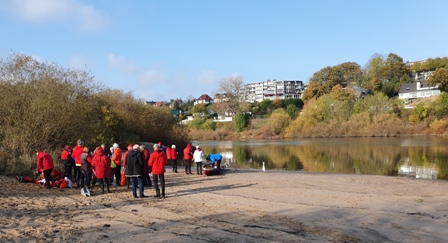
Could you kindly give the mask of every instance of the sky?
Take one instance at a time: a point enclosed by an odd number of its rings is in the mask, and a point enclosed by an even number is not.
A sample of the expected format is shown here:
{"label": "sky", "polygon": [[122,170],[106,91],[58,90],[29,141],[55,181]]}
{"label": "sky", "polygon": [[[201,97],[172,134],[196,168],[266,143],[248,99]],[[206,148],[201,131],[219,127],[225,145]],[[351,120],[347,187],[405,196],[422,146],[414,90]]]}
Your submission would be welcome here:
{"label": "sky", "polygon": [[374,54],[386,56],[393,52],[407,61],[416,61],[432,58],[448,56],[448,13],[448,1],[444,0],[217,0],[59,0],[1,0],[0,7],[0,59],[6,59],[16,53],[29,55],[40,61],[53,63],[66,68],[85,70],[91,73],[95,81],[109,88],[131,92],[136,98],[151,101],[168,101],[172,99],[194,99],[206,93],[212,97],[219,92],[219,83],[222,79],[237,76],[242,78],[244,84],[269,80],[300,80],[306,83],[313,74],[328,66],[333,66],[346,62],[356,62],[363,68]]}

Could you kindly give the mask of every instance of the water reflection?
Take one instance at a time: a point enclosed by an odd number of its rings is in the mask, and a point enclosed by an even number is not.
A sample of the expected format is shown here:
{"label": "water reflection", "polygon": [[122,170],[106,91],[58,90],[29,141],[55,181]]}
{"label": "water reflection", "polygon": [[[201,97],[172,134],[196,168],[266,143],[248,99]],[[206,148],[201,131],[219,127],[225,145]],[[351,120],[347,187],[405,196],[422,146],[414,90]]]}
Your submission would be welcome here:
{"label": "water reflection", "polygon": [[268,170],[300,170],[316,172],[345,173],[352,173],[397,176],[401,166],[410,166],[434,169],[438,179],[448,179],[447,173],[448,167],[448,138],[439,138],[345,138],[323,139],[277,140],[235,141],[194,141],[193,145],[200,145],[205,154],[212,153],[221,153],[224,158],[223,162],[228,162],[231,168],[261,169],[263,160]]}

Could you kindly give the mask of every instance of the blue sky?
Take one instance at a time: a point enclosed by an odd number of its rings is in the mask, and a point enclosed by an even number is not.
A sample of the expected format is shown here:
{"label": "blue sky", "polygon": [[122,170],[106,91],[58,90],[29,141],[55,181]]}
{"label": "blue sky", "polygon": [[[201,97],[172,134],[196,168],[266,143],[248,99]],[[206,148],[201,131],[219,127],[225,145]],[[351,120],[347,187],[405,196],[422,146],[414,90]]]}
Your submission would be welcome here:
{"label": "blue sky", "polygon": [[217,0],[154,0],[141,1],[103,0],[1,0],[0,5],[0,58],[6,58],[15,53],[28,54],[42,61],[54,62],[60,66],[88,70],[101,83],[107,87],[132,92],[136,98],[158,101],[162,100],[196,98],[203,94],[215,95],[220,79],[232,76],[242,76],[245,83],[264,81],[270,79],[307,81],[314,73],[325,67],[337,65],[344,62],[356,62],[363,67],[375,53],[386,56],[391,52],[400,55],[406,62],[448,56],[448,13],[448,1],[444,0]]}

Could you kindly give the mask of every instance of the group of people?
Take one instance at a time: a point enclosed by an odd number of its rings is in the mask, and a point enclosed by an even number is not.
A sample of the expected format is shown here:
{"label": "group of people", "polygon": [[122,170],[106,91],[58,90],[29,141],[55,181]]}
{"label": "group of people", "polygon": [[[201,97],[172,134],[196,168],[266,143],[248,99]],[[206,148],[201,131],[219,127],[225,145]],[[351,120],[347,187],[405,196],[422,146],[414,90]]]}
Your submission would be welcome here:
{"label": "group of people", "polygon": [[[157,198],[165,198],[165,167],[169,162],[172,164],[173,172],[178,173],[177,158],[178,160],[178,153],[174,144],[169,147],[164,147],[161,142],[154,144],[152,153],[144,145],[130,144],[127,147],[127,151],[123,152],[116,142],[107,150],[104,144],[96,148],[93,152],[85,145],[83,140],[79,139],[76,146],[72,149],[67,145],[62,152],[60,157],[64,167],[64,177],[76,182],[76,186],[81,188],[82,195],[90,196],[90,190],[91,186],[99,182],[101,187],[102,193],[105,193],[105,186],[108,193],[110,193],[110,185],[118,186],[127,183],[132,185],[132,196],[135,198],[143,198],[147,197],[144,193],[144,186],[151,187],[152,183],[149,174],[153,175],[154,186]],[[191,166],[193,159],[196,164],[197,174],[202,176],[203,170],[204,154],[202,150],[198,145],[195,150],[191,144],[188,144],[183,151],[183,156],[186,174],[191,174]],[[46,183],[46,188],[51,188],[50,183],[51,181],[55,187],[55,182],[51,175],[54,168],[54,163],[51,155],[42,151],[37,151],[36,155],[37,159],[37,173],[43,173]],[[210,163],[219,171],[222,158],[221,154],[209,154],[204,160],[212,162]],[[139,194],[137,197],[137,188],[139,188]],[[122,179],[122,173],[126,177]],[[72,178],[72,170],[74,175]]]}

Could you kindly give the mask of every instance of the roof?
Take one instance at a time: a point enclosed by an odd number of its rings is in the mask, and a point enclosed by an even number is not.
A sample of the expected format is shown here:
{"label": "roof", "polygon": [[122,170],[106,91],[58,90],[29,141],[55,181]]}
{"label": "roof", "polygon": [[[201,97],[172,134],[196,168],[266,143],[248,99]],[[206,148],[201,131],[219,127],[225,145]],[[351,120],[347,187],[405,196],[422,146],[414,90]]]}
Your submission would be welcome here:
{"label": "roof", "polygon": [[201,95],[198,99],[195,100],[201,100],[210,101],[214,100],[209,96],[210,95],[205,94]]}
{"label": "roof", "polygon": [[420,82],[420,89],[432,89],[436,90],[438,89],[437,87],[429,86],[427,85],[426,81],[416,81],[418,82],[407,83],[403,83],[399,91],[400,94],[412,92],[416,92],[417,90],[417,83]]}

